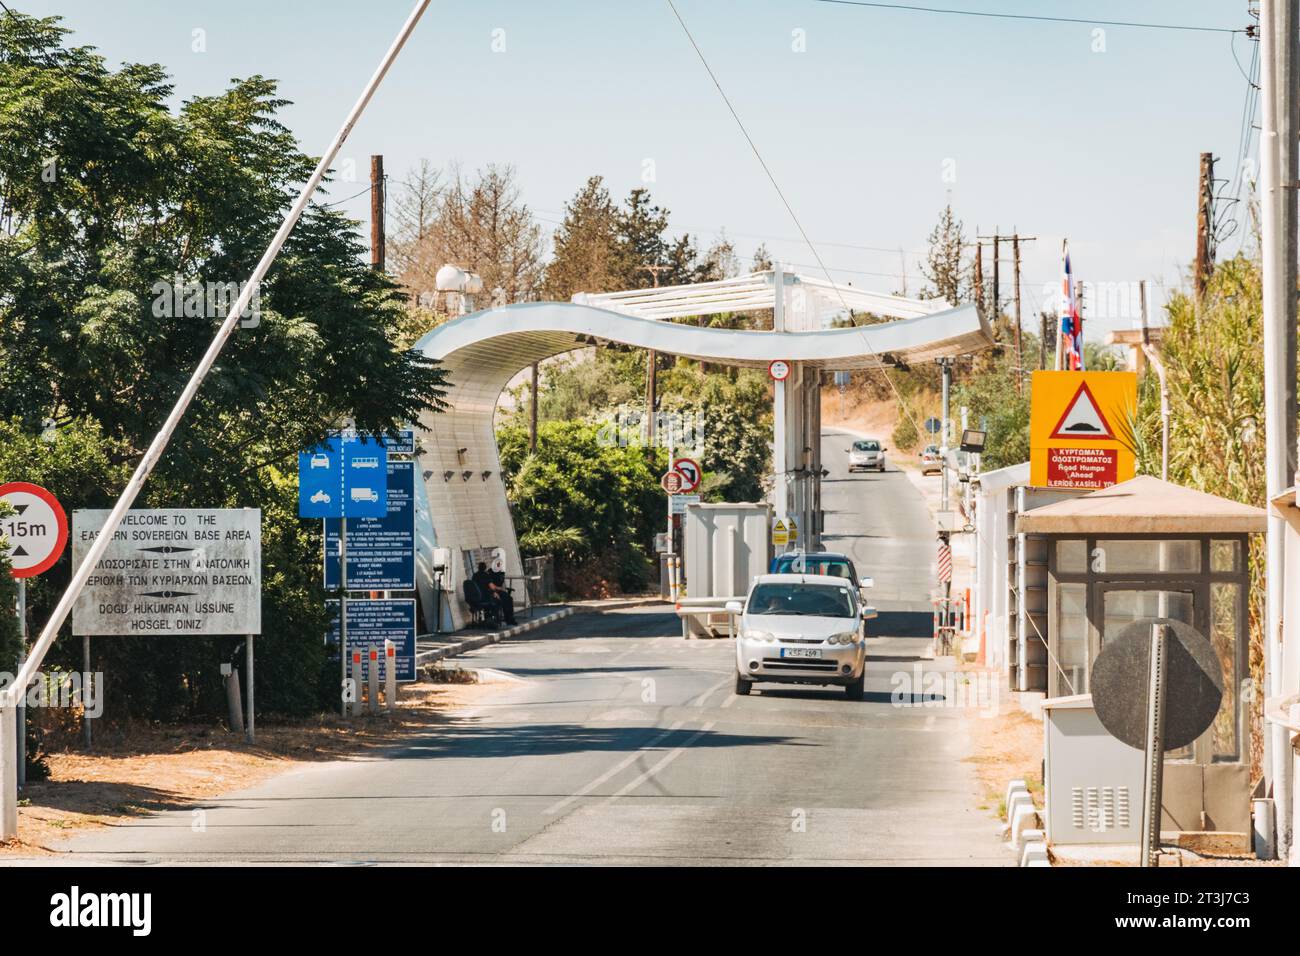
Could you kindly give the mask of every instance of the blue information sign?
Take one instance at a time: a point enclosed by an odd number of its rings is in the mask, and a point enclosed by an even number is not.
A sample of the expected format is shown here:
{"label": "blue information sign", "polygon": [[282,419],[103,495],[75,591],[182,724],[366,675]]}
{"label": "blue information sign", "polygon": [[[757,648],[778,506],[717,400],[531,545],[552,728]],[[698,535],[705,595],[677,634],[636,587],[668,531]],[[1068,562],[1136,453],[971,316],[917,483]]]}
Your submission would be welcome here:
{"label": "blue information sign", "polygon": [[[415,462],[390,460],[387,465],[387,514],[381,519],[349,519],[347,539],[348,590],[415,590],[415,517],[414,502]],[[324,585],[327,590],[337,590],[339,586],[339,519],[325,519]]]}
{"label": "blue information sign", "polygon": [[[348,611],[347,634],[349,656],[347,666],[350,677],[352,667],[351,652],[361,651],[364,660],[368,660],[371,648],[379,650],[379,660],[384,661],[384,642],[391,639],[396,650],[397,680],[402,683],[416,680],[416,612],[414,599],[386,599],[381,600],[349,600],[347,606]],[[336,660],[339,640],[338,600],[329,600],[326,605],[331,614],[331,627],[326,639]],[[381,678],[387,679],[386,668],[381,666]]]}
{"label": "blue information sign", "polygon": [[316,448],[299,453],[299,516],[306,518],[346,517],[351,518],[383,518],[387,512],[386,498],[387,450],[381,442],[368,438],[335,437]]}

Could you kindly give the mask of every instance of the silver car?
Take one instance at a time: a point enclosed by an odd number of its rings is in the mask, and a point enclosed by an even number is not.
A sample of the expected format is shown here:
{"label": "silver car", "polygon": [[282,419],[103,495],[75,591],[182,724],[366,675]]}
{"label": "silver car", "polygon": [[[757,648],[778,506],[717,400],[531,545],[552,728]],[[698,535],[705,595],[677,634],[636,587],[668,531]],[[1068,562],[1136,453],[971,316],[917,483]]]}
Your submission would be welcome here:
{"label": "silver car", "polygon": [[854,442],[849,451],[848,471],[852,472],[871,469],[883,472],[885,468],[885,447],[876,439],[863,439]]}
{"label": "silver car", "polygon": [[845,578],[800,574],[772,574],[756,577],[745,602],[729,601],[726,610],[741,617],[736,643],[736,694],[747,695],[755,682],[771,682],[843,686],[850,700],[863,699],[865,660],[865,621],[876,616],[876,611],[864,606],[865,588],[856,589]]}

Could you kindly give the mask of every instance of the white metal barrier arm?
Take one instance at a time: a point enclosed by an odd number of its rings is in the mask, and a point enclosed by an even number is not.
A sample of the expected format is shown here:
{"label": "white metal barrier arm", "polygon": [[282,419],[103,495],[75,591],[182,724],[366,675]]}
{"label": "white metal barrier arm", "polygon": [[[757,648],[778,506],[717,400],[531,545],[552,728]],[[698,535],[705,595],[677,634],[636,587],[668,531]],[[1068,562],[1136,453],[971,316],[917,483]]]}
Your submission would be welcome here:
{"label": "white metal barrier arm", "polygon": [[32,680],[86,582],[167,446],[173,433],[250,302],[253,294],[265,276],[360,117],[431,1],[418,0],[414,8],[300,194],[194,372],[161,429],[155,437],[108,517],[81,565],[74,573],[68,586],[15,680],[0,698],[0,707],[15,707],[20,693]]}

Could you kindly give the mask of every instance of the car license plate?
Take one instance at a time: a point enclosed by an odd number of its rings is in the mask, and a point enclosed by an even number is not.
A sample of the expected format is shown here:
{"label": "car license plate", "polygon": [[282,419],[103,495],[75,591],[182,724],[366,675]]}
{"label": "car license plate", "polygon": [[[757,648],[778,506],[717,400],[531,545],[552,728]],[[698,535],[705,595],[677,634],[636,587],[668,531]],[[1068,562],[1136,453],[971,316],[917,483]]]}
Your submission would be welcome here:
{"label": "car license plate", "polygon": [[782,658],[794,658],[819,659],[823,656],[820,648],[804,648],[796,647],[794,648],[781,648],[781,654]]}

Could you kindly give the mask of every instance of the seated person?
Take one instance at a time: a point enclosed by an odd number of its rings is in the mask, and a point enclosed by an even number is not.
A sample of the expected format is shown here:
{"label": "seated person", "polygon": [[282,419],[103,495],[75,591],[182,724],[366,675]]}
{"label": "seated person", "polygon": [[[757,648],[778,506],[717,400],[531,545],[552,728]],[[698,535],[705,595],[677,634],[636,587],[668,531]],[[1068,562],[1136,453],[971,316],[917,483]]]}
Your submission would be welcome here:
{"label": "seated person", "polygon": [[477,571],[472,578],[484,599],[494,601],[499,606],[503,619],[508,626],[513,626],[517,623],[514,614],[513,599],[510,591],[499,585],[494,574],[488,570],[486,562],[479,562]]}

